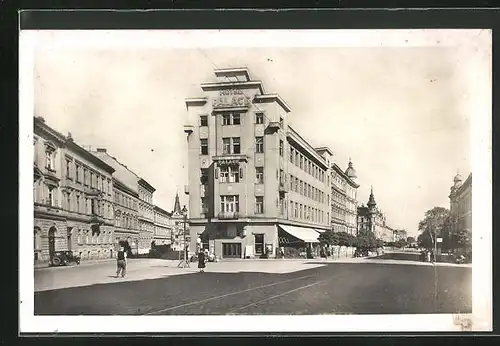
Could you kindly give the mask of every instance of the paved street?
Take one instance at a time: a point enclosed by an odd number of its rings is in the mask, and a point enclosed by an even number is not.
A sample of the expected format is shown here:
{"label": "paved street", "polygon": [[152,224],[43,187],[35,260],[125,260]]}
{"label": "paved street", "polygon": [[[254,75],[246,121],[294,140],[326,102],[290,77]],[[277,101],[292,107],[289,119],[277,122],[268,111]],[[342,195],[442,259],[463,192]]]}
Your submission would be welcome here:
{"label": "paved street", "polygon": [[[231,261],[208,264],[206,273],[198,273],[194,265],[190,268],[176,268],[176,261],[147,260],[130,261],[127,279],[113,278],[114,262],[77,267],[44,269],[35,271],[35,314],[42,314],[151,315],[254,314],[359,314],[436,313],[471,312],[471,266],[440,265],[435,267],[427,263],[362,259],[346,259],[342,260],[279,260]],[[434,300],[435,268],[438,276],[437,296]]]}

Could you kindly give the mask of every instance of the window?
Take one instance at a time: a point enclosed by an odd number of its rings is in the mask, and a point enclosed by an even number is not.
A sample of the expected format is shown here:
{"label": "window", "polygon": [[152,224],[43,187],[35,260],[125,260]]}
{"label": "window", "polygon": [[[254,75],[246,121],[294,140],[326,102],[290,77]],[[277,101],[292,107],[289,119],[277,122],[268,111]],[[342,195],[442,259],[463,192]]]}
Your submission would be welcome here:
{"label": "window", "polygon": [[300,203],[299,214],[300,219],[304,218],[303,217],[303,205],[301,204]]}
{"label": "window", "polygon": [[264,168],[262,167],[256,167],[256,183],[259,184],[263,184],[264,182]]}
{"label": "window", "polygon": [[90,185],[89,183],[90,187],[92,187],[93,189],[94,185],[94,175],[92,171],[90,174]]}
{"label": "window", "polygon": [[52,151],[46,151],[46,168],[50,170],[54,170],[54,152]]}
{"label": "window", "polygon": [[50,206],[55,206],[55,194],[54,189],[53,187],[49,187],[48,190],[48,201],[47,201]]}
{"label": "window", "polygon": [[235,125],[240,125],[240,115],[239,113],[235,113],[233,114],[232,115],[232,124]]}
{"label": "window", "polygon": [[279,152],[280,156],[283,156],[284,152],[284,145],[283,140],[280,140],[279,145]]}
{"label": "window", "polygon": [[201,197],[201,213],[205,214],[208,213],[208,198],[206,197]]}
{"label": "window", "polygon": [[223,114],[222,117],[223,121],[223,125],[230,125],[230,114]]}
{"label": "window", "polygon": [[200,118],[200,126],[208,126],[208,116],[206,115],[201,115]]}
{"label": "window", "polygon": [[223,183],[235,183],[239,182],[239,166],[237,165],[221,165],[220,168],[220,182]]}
{"label": "window", "polygon": [[255,198],[256,202],[256,206],[255,213],[258,214],[263,214],[264,210],[263,205],[263,196],[256,196]]}
{"label": "window", "polygon": [[70,193],[66,193],[65,195],[66,203],[66,208],[69,212],[71,209],[71,197]]}
{"label": "window", "polygon": [[201,145],[201,155],[208,155],[208,139],[200,139]]}
{"label": "window", "polygon": [[70,174],[71,172],[70,167],[71,161],[68,159],[66,159],[66,177],[67,179],[71,179],[71,174]]}
{"label": "window", "polygon": [[231,152],[231,139],[229,138],[223,138],[223,153],[226,154],[230,154]]}
{"label": "window", "polygon": [[280,117],[279,124],[280,122],[280,127],[283,128],[283,117]]}
{"label": "window", "polygon": [[255,254],[258,255],[263,255],[264,251],[264,235],[262,234],[255,234],[254,237],[254,242]]}
{"label": "window", "polygon": [[240,138],[238,137],[234,137],[232,138],[223,138],[223,153],[226,154],[240,154],[241,149],[240,144]]}
{"label": "window", "polygon": [[239,210],[239,196],[233,195],[224,195],[220,197],[221,202],[220,209],[221,212],[238,212]]}
{"label": "window", "polygon": [[282,186],[285,182],[285,178],[284,171],[281,169],[280,168],[279,175],[279,181],[281,185],[282,183]]}
{"label": "window", "polygon": [[76,164],[75,165],[75,169],[76,181],[77,183],[81,183],[80,176],[80,166]]}
{"label": "window", "polygon": [[233,153],[236,154],[240,154],[241,147],[240,146],[240,138],[238,137],[234,137],[232,138],[233,144]]}
{"label": "window", "polygon": [[263,153],[264,151],[264,142],[263,137],[256,137],[256,152],[259,153]]}
{"label": "window", "polygon": [[292,148],[290,148],[289,155],[289,160],[292,164],[293,163],[294,153],[294,149]]}
{"label": "window", "polygon": [[83,182],[86,187],[88,184],[88,180],[87,169],[84,168],[83,171]]}
{"label": "window", "polygon": [[263,124],[264,122],[264,113],[260,112],[258,113],[256,113],[256,120],[256,124]]}
{"label": "window", "polygon": [[204,185],[207,184],[208,184],[208,178],[209,180],[208,173],[208,169],[204,168],[202,168],[201,171],[200,179],[200,183]]}

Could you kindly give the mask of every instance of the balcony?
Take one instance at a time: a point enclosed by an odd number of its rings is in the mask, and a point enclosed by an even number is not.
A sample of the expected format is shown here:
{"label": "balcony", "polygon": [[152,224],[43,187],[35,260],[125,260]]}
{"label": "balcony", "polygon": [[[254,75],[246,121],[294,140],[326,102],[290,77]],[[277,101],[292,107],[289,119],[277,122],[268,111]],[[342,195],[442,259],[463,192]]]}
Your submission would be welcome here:
{"label": "balcony", "polygon": [[184,125],[184,132],[187,134],[191,134],[194,130],[194,126],[192,125]]}
{"label": "balcony", "polygon": [[279,130],[281,127],[281,126],[280,122],[274,121],[273,121],[269,123],[267,130],[271,132],[275,132]]}
{"label": "balcony", "polygon": [[288,186],[285,182],[281,181],[279,183],[279,192],[282,193],[288,193]]}
{"label": "balcony", "polygon": [[90,223],[94,224],[98,224],[100,225],[104,223],[104,218],[101,216],[96,214],[92,214],[90,218]]}
{"label": "balcony", "polygon": [[239,217],[239,213],[237,212],[219,212],[218,217],[219,219],[224,220],[231,220],[238,219]]}

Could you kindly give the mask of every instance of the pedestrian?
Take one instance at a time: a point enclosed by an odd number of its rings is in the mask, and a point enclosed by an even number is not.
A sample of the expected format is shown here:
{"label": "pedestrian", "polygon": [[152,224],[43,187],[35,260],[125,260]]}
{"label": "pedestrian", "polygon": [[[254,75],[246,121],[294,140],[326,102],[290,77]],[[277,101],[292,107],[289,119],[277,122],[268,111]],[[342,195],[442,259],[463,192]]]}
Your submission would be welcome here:
{"label": "pedestrian", "polygon": [[204,272],[205,265],[205,261],[206,257],[205,258],[205,253],[204,251],[200,251],[198,257],[198,267],[200,270],[200,272]]}
{"label": "pedestrian", "polygon": [[117,279],[120,275],[121,272],[121,277],[124,277],[126,273],[127,261],[127,255],[124,248],[122,247],[121,246],[117,254],[117,270],[116,275]]}

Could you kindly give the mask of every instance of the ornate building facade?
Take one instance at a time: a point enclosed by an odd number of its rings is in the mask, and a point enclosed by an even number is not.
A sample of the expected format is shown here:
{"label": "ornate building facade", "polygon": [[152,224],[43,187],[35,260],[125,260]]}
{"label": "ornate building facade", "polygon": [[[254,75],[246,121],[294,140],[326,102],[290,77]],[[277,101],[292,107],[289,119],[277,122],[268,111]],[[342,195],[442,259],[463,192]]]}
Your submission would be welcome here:
{"label": "ornate building facade", "polygon": [[114,214],[112,200],[113,187],[112,174],[115,170],[110,166],[75,143],[70,134],[64,136],[47,125],[42,117],[34,117],[34,262],[48,262],[56,251],[70,250],[80,255],[82,260],[108,258],[112,258],[114,254],[113,237],[113,226]]}
{"label": "ornate building facade", "polygon": [[450,213],[452,225],[452,232],[454,233],[464,230],[472,232],[472,173],[470,173],[464,182],[461,175],[457,174],[454,179],[454,184],[450,189],[450,193],[449,197],[450,201]]}
{"label": "ornate building facade", "polygon": [[338,232],[346,232],[355,235],[357,228],[357,190],[359,185],[354,182],[357,177],[351,161],[349,161],[348,167],[344,173],[337,164],[333,163],[331,173],[331,222],[332,230]]}
{"label": "ornate building facade", "polygon": [[386,217],[377,206],[373,192],[373,188],[372,187],[367,206],[362,205],[362,206],[357,208],[358,220],[358,233],[364,231],[370,231],[374,234],[376,238],[383,240],[385,242],[392,242],[394,238],[393,229],[387,224]]}

